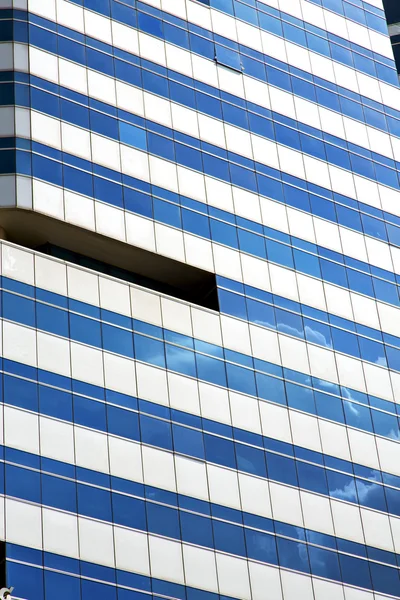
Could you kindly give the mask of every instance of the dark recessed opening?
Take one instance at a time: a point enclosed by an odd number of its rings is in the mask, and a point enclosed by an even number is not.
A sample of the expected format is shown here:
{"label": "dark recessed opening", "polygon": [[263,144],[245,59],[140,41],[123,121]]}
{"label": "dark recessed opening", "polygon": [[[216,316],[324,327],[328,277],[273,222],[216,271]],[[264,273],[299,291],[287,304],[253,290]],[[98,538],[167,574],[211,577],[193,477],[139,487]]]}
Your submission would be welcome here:
{"label": "dark recessed opening", "polygon": [[387,23],[389,27],[389,33],[391,37],[391,41],[397,70],[400,76],[400,38],[399,34],[400,22],[400,0],[383,0],[383,7],[385,12],[386,18]]}
{"label": "dark recessed opening", "polygon": [[208,308],[219,311],[219,307],[215,274],[128,244],[66,223],[31,211],[16,209],[0,209],[0,226],[4,228],[8,240],[15,243],[115,277]]}
{"label": "dark recessed opening", "polygon": [[0,588],[7,587],[6,578],[6,544],[3,540],[0,543]]}
{"label": "dark recessed opening", "polygon": [[386,15],[386,19],[389,25],[400,22],[400,4],[399,0],[383,0],[383,7]]}
{"label": "dark recessed opening", "polygon": [[195,303],[213,309],[218,310],[218,302],[215,277],[213,281],[207,276],[202,283],[198,285],[196,291],[192,291],[170,285],[166,282],[150,278],[143,275],[114,266],[84,255],[47,243],[36,248],[37,251],[53,256],[71,263],[83,266],[98,272],[106,274],[128,282],[142,286],[159,292]]}

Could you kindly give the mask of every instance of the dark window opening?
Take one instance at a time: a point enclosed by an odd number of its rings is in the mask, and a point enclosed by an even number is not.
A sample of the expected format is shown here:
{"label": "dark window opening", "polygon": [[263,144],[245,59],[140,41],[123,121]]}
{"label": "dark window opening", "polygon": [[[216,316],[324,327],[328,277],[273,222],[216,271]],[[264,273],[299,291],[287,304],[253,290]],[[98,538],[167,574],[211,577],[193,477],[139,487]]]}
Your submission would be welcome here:
{"label": "dark window opening", "polygon": [[214,310],[219,311],[216,277],[214,273],[136,246],[64,222],[33,211],[1,208],[0,213],[0,225],[7,240],[16,244],[37,250],[44,253],[144,287]]}
{"label": "dark window opening", "polygon": [[7,587],[6,578],[6,544],[4,541],[0,541],[0,588]]}
{"label": "dark window opening", "polygon": [[[184,287],[185,282],[183,276],[182,287],[171,285],[166,282],[148,277],[142,274],[127,270],[52,244],[47,243],[34,249],[43,253],[93,270],[135,284],[184,300],[219,311],[215,274],[204,272],[203,279],[198,282],[194,289],[190,290]],[[197,271],[201,272],[198,268]]]}
{"label": "dark window opening", "polygon": [[386,15],[386,19],[389,25],[394,24],[400,22],[400,4],[398,0],[383,0],[383,7]]}
{"label": "dark window opening", "polygon": [[389,27],[389,33],[391,40],[397,71],[400,75],[400,10],[400,4],[399,0],[383,0],[383,7],[385,12],[386,18],[387,23]]}
{"label": "dark window opening", "polygon": [[242,66],[239,53],[232,50],[222,45],[216,44],[215,47],[215,61],[216,63],[229,68],[233,70],[238,72],[242,72]]}

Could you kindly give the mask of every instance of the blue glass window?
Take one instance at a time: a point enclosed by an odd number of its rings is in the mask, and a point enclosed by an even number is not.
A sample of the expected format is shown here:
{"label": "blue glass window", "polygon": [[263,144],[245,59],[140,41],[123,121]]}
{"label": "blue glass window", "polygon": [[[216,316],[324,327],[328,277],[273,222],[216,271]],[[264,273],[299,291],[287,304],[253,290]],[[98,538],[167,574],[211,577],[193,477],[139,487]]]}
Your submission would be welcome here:
{"label": "blue glass window", "polygon": [[76,423],[103,431],[106,431],[106,413],[105,404],[91,399],[75,395],[74,396],[74,418]]}
{"label": "blue glass window", "polygon": [[275,538],[271,535],[266,534],[259,531],[251,530],[246,528],[245,531],[246,538],[247,554],[249,558],[272,564],[277,564],[277,554]]}
{"label": "blue glass window", "polygon": [[280,566],[285,568],[294,569],[303,572],[309,573],[310,569],[307,546],[301,543],[279,537],[276,538]]}
{"label": "blue glass window", "polygon": [[324,469],[304,462],[298,461],[297,466],[298,475],[300,487],[326,495],[328,491],[325,473]]}
{"label": "blue glass window", "polygon": [[73,512],[77,512],[77,498],[76,483],[74,482],[43,474],[42,475],[42,504],[50,506],[55,506],[61,509]]}
{"label": "blue glass window", "polygon": [[220,64],[231,68],[238,71],[241,71],[241,64],[240,57],[239,53],[219,44],[215,44],[215,58],[216,62]]}
{"label": "blue glass window", "polygon": [[157,419],[144,415],[140,415],[140,422],[141,434],[143,443],[149,444],[167,449],[172,451],[172,435],[171,426],[169,422]]}
{"label": "blue glass window", "polygon": [[103,348],[109,351],[121,354],[125,356],[133,358],[134,355],[133,350],[133,337],[131,332],[120,328],[102,323],[102,328]]}
{"label": "blue glass window", "polygon": [[295,462],[289,458],[268,452],[267,456],[268,478],[291,485],[298,486],[298,481]]}
{"label": "blue glass window", "polygon": [[7,375],[4,375],[3,379],[4,383],[4,401],[9,404],[14,405],[34,411],[38,411],[38,387],[35,383]]}
{"label": "blue glass window", "polygon": [[188,542],[197,544],[211,548],[213,547],[213,540],[212,523],[210,519],[182,511],[180,514],[180,519],[182,535],[182,539]]}
{"label": "blue glass window", "polygon": [[141,335],[135,334],[134,338],[135,350],[135,355],[137,359],[151,364],[165,368],[165,361],[164,344],[161,342]]}
{"label": "blue glass window", "polygon": [[81,484],[77,484],[78,504],[78,509],[79,513],[88,516],[108,521],[112,521],[111,504],[111,496],[110,492]]}
{"label": "blue glass window", "polygon": [[146,505],[148,531],[154,533],[177,539],[180,539],[180,532],[178,512],[177,510],[149,502]]}
{"label": "blue glass window", "polygon": [[68,600],[71,598],[80,598],[80,582],[79,578],[74,577],[51,571],[44,571],[45,585],[45,589],[46,597],[56,597],[60,600]]}
{"label": "blue glass window", "polygon": [[166,352],[167,368],[196,378],[196,366],[195,357],[194,353],[189,350],[184,349],[177,346],[166,344]]}
{"label": "blue glass window", "polygon": [[174,450],[177,452],[185,454],[199,458],[204,460],[204,449],[203,436],[202,432],[173,424],[172,427],[173,432]]}
{"label": "blue glass window", "polygon": [[98,347],[102,347],[101,338],[101,329],[100,322],[95,320],[84,317],[71,313],[70,316],[70,334],[72,338],[78,341]]}
{"label": "blue glass window", "polygon": [[235,444],[237,464],[238,469],[248,473],[251,473],[263,477],[267,476],[265,457],[264,451],[241,444]]}
{"label": "blue glass window", "polygon": [[226,552],[230,552],[242,556],[246,556],[244,534],[243,528],[219,521],[213,520],[213,529],[216,549]]}
{"label": "blue glass window", "polygon": [[212,462],[236,469],[237,467],[236,463],[234,445],[232,441],[210,435],[206,433],[204,435],[204,440],[206,456],[206,460]]}

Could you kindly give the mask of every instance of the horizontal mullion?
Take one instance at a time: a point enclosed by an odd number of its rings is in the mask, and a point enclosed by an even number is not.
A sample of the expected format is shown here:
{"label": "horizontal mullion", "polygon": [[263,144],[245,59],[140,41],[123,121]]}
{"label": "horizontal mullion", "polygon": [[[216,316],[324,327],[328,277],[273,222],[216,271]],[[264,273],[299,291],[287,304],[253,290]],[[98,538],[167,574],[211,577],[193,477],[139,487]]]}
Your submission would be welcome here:
{"label": "horizontal mullion", "polygon": [[[365,111],[355,111],[356,103],[363,103],[363,97],[351,91],[344,88],[323,80],[319,77],[314,77],[310,74],[297,69],[290,69],[286,63],[270,58],[266,65],[271,72],[270,84],[290,93],[297,95],[315,104],[321,105],[340,113],[342,112],[351,118],[365,122],[375,128],[380,129],[386,133],[388,130],[387,125],[382,128],[379,122],[378,114],[384,111],[384,105],[372,100],[365,100]],[[120,53],[122,59],[127,60],[131,63],[133,55],[123,50],[120,51],[115,47],[99,42],[93,39],[92,46],[92,50],[98,50],[100,45],[101,51],[107,54],[116,56]],[[253,69],[254,73],[250,73],[250,82],[252,78],[265,83],[268,79],[257,74],[257,69]],[[340,108],[338,102],[332,104],[332,99],[338,92],[344,95]],[[79,47],[79,43],[71,38],[76,38],[76,35],[71,31],[70,47]],[[68,35],[68,29],[64,27],[62,28],[63,35],[58,36],[60,41],[65,40],[64,35]],[[309,96],[310,90],[306,93],[311,84],[317,93],[317,98],[313,95]],[[201,48],[199,48],[196,53],[206,59],[211,58],[206,54],[201,54]],[[387,108],[386,112],[391,116],[395,114],[397,110]],[[41,18],[40,23],[45,26],[47,22],[51,28],[51,23]],[[81,41],[86,40],[89,45],[92,38],[84,36]],[[174,78],[174,72],[168,68],[168,76]],[[160,65],[154,66],[154,70],[159,71],[164,69]],[[395,126],[395,121],[393,121],[394,135],[399,133]],[[293,80],[293,85],[287,86],[286,80]],[[184,79],[189,80],[181,73],[177,80],[182,81],[182,74]],[[132,35],[137,34],[136,30],[132,29]],[[214,86],[206,86],[211,91]],[[140,55],[139,45],[136,52]],[[70,58],[68,52],[65,58]],[[397,116],[400,120],[400,111]],[[30,42],[35,44],[35,39]],[[71,60],[76,60],[75,55]],[[60,45],[58,50],[62,52]],[[152,64],[149,60],[146,64]],[[247,73],[242,73],[246,77]],[[118,40],[114,41],[117,45]],[[331,98],[330,102],[327,101]]]}
{"label": "horizontal mullion", "polygon": [[[137,321],[134,322],[135,333],[106,324],[102,325],[84,316],[71,316],[65,331],[51,324],[57,312],[60,325],[63,311],[39,303],[36,308],[42,312],[41,322],[34,320],[30,326],[57,336],[69,343],[77,342],[118,354],[123,358],[139,360],[159,368],[167,368],[190,377],[196,377],[209,383],[226,387],[262,399],[301,410],[306,413],[322,417],[391,439],[395,431],[399,431],[399,419],[397,415],[396,404],[371,397],[359,392],[349,390],[326,382],[326,389],[335,390],[336,395],[323,393],[324,385],[318,378],[313,383],[314,391],[310,388],[309,376],[293,371],[236,352],[226,351],[223,359],[220,347],[198,342],[191,347],[187,344],[191,339],[184,335],[173,344],[159,337],[158,329]],[[10,295],[15,311],[7,317],[13,322],[25,326],[29,325],[28,316],[33,307],[32,301],[21,297]],[[26,317],[21,317],[19,308],[25,310]],[[177,346],[182,342],[187,346]],[[75,331],[70,331],[72,325]]]}
{"label": "horizontal mullion", "polygon": [[[94,393],[90,386],[75,379],[70,380],[70,390],[54,375],[41,369],[39,376],[29,371],[27,366],[4,359],[1,372],[4,379],[5,394],[4,401],[8,406],[15,406],[48,417],[71,423],[77,426],[88,427],[134,441],[156,446],[160,449],[171,450],[198,460],[217,462],[205,454],[193,453],[194,445],[192,451],[182,445],[184,431],[195,440],[198,434],[208,436],[208,439],[224,440],[233,444],[236,449],[235,453],[240,463],[247,447],[249,462],[253,451],[254,469],[243,469],[241,465],[218,463],[223,467],[238,469],[260,477],[268,477],[272,480],[291,485],[297,485],[276,470],[273,476],[268,469],[257,472],[255,457],[264,455],[266,462],[279,457],[284,458],[287,464],[295,467],[293,472],[300,471],[301,466],[307,464],[311,467],[350,477],[351,480],[381,486],[394,493],[400,493],[400,477],[316,451],[233,427],[205,418],[193,415],[146,400],[117,393],[105,388],[101,389],[102,395]],[[156,442],[149,437],[149,423],[154,423],[154,429],[163,424],[171,428],[171,446]],[[70,400],[71,407],[69,419],[66,414],[67,405],[64,412],[59,412],[46,403],[52,393],[56,395],[60,391],[66,405]],[[86,417],[83,409],[85,405],[92,408],[94,414],[104,412],[104,422],[108,421],[109,426],[97,426]],[[126,422],[131,424],[132,429],[129,436],[125,426],[119,429],[114,427],[116,414],[126,418]],[[15,400],[12,396],[13,388],[21,393],[25,393],[25,399]],[[322,493],[320,489],[304,485],[299,485],[311,492]],[[60,463],[60,469],[54,472],[62,477],[67,472]],[[53,385],[43,382],[46,378],[53,381]],[[382,509],[376,506],[364,505],[369,508]],[[26,466],[32,466],[27,459]],[[308,482],[306,476],[302,482]],[[72,410],[72,404],[77,405]],[[397,508],[394,514],[398,514]]]}
{"label": "horizontal mullion", "polygon": [[[131,188],[121,181],[121,175],[106,168],[107,176],[115,175],[114,182],[92,173],[96,170],[95,164],[62,154],[39,143],[32,154],[23,150],[17,150],[17,170],[19,174],[29,175],[47,182],[112,205],[117,209],[139,214],[144,218],[159,221],[184,231],[194,233],[206,239],[212,239],[208,226],[202,227],[197,231],[182,227],[180,214],[176,217],[169,215],[155,217],[147,204],[151,196],[141,185],[122,175],[123,181],[135,186]],[[306,260],[302,267],[299,262],[296,270],[319,279],[376,299],[395,306],[399,306],[398,287],[395,282],[397,278],[390,272],[373,267],[374,275],[366,274],[364,267],[356,262],[349,269],[342,264],[336,264],[335,270],[326,268],[322,274],[320,265],[308,264]],[[278,234],[278,240],[268,242],[267,237],[274,237],[272,229],[267,229],[266,244],[285,246],[291,257],[291,251],[284,234]],[[286,255],[277,253],[271,261],[290,269],[294,269],[293,257],[289,260]],[[333,265],[341,262],[339,253],[326,250],[326,258],[314,259],[322,261],[324,265]],[[217,238],[217,243],[239,250],[239,242],[233,244],[231,236],[227,230],[224,238]],[[260,250],[249,246],[247,252],[262,260],[268,259],[266,250],[259,254]],[[312,256],[306,242],[302,243],[307,247],[305,252],[301,249],[296,250],[298,261],[304,256]],[[185,200],[178,202],[184,211],[192,210],[193,205]],[[255,233],[248,232],[252,239],[260,239],[264,245],[264,238]],[[166,212],[170,203],[171,211],[175,203],[159,199],[164,203]],[[83,171],[80,167],[83,162],[85,167],[94,171]],[[97,165],[97,171],[103,174],[102,167]],[[223,226],[229,228],[231,224],[223,224]],[[282,235],[286,240],[281,243]],[[235,230],[232,235],[236,238]],[[132,193],[135,187],[137,191]],[[194,210],[193,215],[198,212]],[[347,262],[351,262],[350,257]]]}
{"label": "horizontal mullion", "polygon": [[[42,494],[40,494],[40,472],[11,465],[5,463],[5,481],[7,490],[7,469],[17,485],[15,493],[9,492],[6,496],[20,500],[27,500],[42,506],[65,510],[70,514],[98,519],[105,523],[111,523],[115,526],[123,526],[151,534],[164,536],[174,540],[193,544],[219,552],[220,551],[269,564],[289,568],[349,584],[354,584],[354,577],[342,574],[340,568],[348,559],[349,555],[331,547],[324,547],[325,536],[316,534],[322,540],[318,546],[298,538],[301,531],[294,527],[286,527],[286,537],[275,530],[280,526],[272,520],[271,526],[276,532],[262,530],[204,515],[202,516],[153,502],[91,485],[82,484],[60,479],[52,475],[42,474]],[[398,566],[395,561],[395,566],[386,564],[381,567],[386,575],[386,585],[379,581],[380,572],[369,588],[379,592],[396,594],[400,583]],[[351,558],[349,561],[353,568],[379,570],[381,563],[354,556],[358,547],[354,544],[354,553],[349,549]],[[51,487],[50,481],[59,488],[57,492],[49,493],[43,499],[43,486],[45,482]],[[71,495],[70,485],[77,488],[73,494],[78,506],[66,508],[66,501]],[[26,498],[19,485],[25,480],[29,478],[31,486]],[[293,560],[290,556],[298,552],[300,556],[305,551],[305,556]],[[334,537],[331,542],[336,544],[341,542]],[[351,543],[343,541],[343,546],[352,546]],[[287,537],[293,529],[293,538]],[[396,555],[392,554],[391,559],[396,561]],[[311,538],[314,532],[309,532]]]}

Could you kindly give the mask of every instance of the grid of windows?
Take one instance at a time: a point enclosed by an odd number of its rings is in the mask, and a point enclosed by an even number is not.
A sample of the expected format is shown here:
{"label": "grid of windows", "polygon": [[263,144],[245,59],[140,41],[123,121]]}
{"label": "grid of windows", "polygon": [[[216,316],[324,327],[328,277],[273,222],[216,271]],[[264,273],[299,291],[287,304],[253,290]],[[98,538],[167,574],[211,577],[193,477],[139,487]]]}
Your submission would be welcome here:
{"label": "grid of windows", "polygon": [[[381,0],[3,0],[0,10],[0,40],[4,48],[0,68],[0,353],[0,494],[1,586],[12,586],[17,600],[93,600],[388,600],[400,597],[400,94]],[[202,300],[182,282],[183,273],[201,272],[211,289],[198,287]]]}

